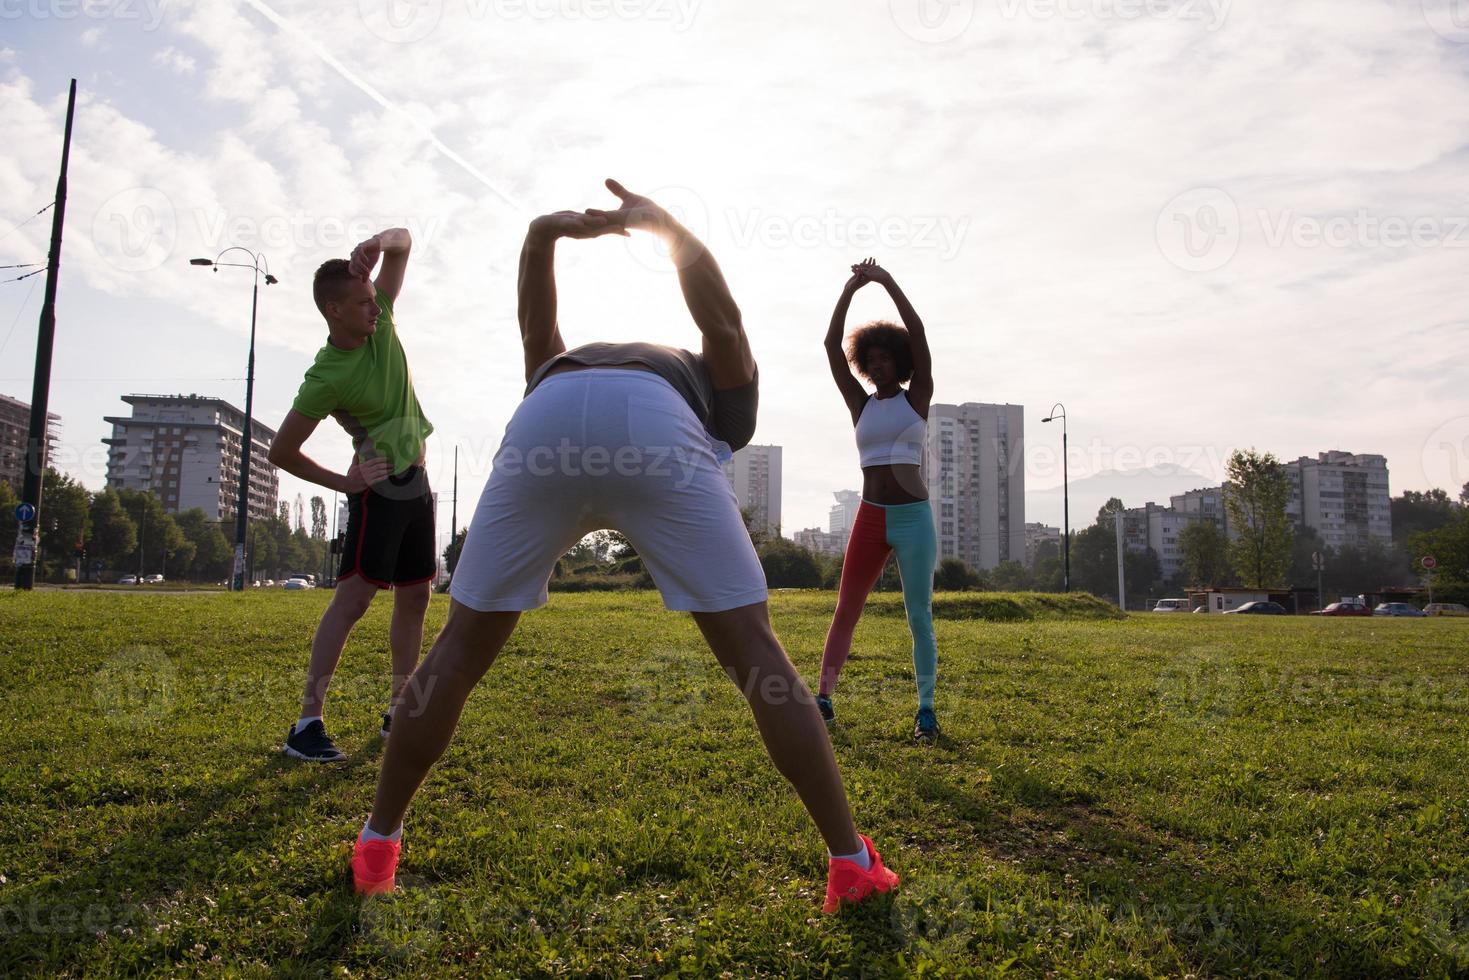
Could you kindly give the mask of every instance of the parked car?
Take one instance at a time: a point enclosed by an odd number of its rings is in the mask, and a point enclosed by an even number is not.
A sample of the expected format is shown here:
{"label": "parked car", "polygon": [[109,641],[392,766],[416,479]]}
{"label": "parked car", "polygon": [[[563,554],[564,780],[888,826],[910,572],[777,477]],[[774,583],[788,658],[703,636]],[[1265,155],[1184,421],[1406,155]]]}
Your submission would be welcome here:
{"label": "parked car", "polygon": [[1189,600],[1182,598],[1164,598],[1158,600],[1152,610],[1154,612],[1176,612],[1185,613],[1190,611]]}
{"label": "parked car", "polygon": [[311,589],[315,587],[309,581],[303,578],[293,578],[286,580],[283,584],[283,589],[292,591]]}
{"label": "parked car", "polygon": [[163,584],[165,580],[164,575],[157,573],[146,576],[143,580],[144,583],[149,584]]}
{"label": "parked car", "polygon": [[1431,603],[1422,611],[1429,616],[1469,617],[1469,607],[1459,603]]}
{"label": "parked car", "polygon": [[1357,616],[1372,616],[1372,610],[1364,604],[1358,602],[1345,601],[1341,602],[1334,602],[1328,605],[1323,609],[1312,614],[1335,617],[1340,616],[1352,617]]}
{"label": "parked car", "polygon": [[1401,602],[1380,603],[1373,611],[1373,616],[1406,617],[1423,617],[1428,615],[1409,603]]}
{"label": "parked car", "polygon": [[1279,604],[1271,601],[1252,601],[1232,610],[1225,610],[1223,614],[1252,614],[1275,615],[1288,615],[1287,610]]}
{"label": "parked car", "polygon": [[118,579],[117,584],[122,585],[134,585],[138,584],[138,579],[137,575],[127,574],[122,576]]}

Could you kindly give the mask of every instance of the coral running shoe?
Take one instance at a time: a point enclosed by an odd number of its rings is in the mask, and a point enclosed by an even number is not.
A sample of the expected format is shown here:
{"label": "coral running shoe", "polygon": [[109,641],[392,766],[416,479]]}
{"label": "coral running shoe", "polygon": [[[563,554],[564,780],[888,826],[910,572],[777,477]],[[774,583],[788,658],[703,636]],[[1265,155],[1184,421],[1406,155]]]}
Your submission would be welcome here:
{"label": "coral running shoe", "polygon": [[399,841],[376,839],[365,841],[359,838],[355,846],[351,862],[355,891],[362,894],[381,894],[394,892],[395,874],[401,846]]}
{"label": "coral running shoe", "polygon": [[870,867],[865,870],[857,863],[848,859],[834,858],[829,859],[828,885],[822,912],[829,913],[836,912],[842,903],[858,903],[872,895],[889,892],[899,884],[899,875],[885,867],[870,838],[864,835],[859,835],[870,860]]}

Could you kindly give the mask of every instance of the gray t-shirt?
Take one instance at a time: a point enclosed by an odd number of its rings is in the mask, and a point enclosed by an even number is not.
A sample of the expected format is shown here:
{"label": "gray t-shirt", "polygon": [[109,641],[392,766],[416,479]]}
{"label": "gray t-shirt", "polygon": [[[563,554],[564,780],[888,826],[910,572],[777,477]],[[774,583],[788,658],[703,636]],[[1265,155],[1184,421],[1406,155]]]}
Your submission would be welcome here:
{"label": "gray t-shirt", "polygon": [[758,402],[758,373],[748,384],[732,389],[714,390],[702,355],[682,349],[642,342],[624,343],[597,342],[584,345],[562,353],[542,364],[530,379],[525,394],[529,395],[553,367],[568,362],[593,367],[634,363],[647,367],[670,384],[683,398],[712,435],[737,450],[749,444],[755,431]]}

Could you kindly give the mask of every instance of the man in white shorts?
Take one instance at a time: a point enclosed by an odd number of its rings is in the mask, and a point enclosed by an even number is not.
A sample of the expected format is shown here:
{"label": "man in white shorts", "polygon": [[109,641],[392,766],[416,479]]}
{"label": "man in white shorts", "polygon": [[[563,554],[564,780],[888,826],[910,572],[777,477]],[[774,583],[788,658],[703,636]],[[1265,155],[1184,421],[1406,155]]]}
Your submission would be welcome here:
{"label": "man in white shorts", "polygon": [[[404,815],[419,785],[450,742],[465,701],[512,633],[520,613],[547,602],[547,584],[557,559],[588,532],[608,527],[622,532],[637,550],[669,609],[690,611],[720,664],[745,694],[771,759],[795,789],[828,845],[829,875],[825,911],[893,888],[898,881],[867,838],[857,833],[825,728],[811,695],[769,625],[766,581],[719,460],[754,435],[758,373],[736,304],[708,249],[656,204],[610,180],[606,184],[623,204],[615,211],[556,212],[530,222],[519,271],[519,313],[528,391],[509,424],[469,530],[453,581],[448,621],[410,682],[385,755],[373,810],[356,843],[352,863],[355,888],[368,893],[393,890]],[[591,344],[568,351],[559,333],[554,266],[555,241],[627,234],[629,228],[646,229],[667,239],[688,307],[702,336],[701,354],[648,344]]]}

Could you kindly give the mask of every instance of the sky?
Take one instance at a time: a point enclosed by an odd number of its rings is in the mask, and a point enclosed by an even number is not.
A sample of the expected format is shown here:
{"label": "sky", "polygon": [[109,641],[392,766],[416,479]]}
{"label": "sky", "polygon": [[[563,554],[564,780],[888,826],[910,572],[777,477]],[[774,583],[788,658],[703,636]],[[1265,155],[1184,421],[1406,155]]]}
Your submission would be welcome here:
{"label": "sky", "polygon": [[[79,79],[50,408],[64,419],[56,464],[94,489],[105,483],[105,415],[127,414],[124,393],[204,393],[243,405],[251,273],[189,266],[236,244],[263,254],[280,282],[260,294],[255,414],[277,427],[326,332],[309,296],[312,270],[383,227],[407,226],[416,242],[396,312],[421,402],[435,426],[428,459],[446,536],[453,453],[459,449],[460,524],[466,523],[524,383],[513,296],[516,262],[527,221],[546,211],[607,206],[606,176],[664,203],[705,239],[725,270],[762,371],[758,442],[784,446],[783,531],[825,525],[833,491],[861,486],[850,422],[820,345],[851,263],[873,255],[893,273],[926,323],[935,357],[936,401],[1025,405],[1026,520],[1060,524],[1060,430],[1041,421],[1059,401],[1068,415],[1073,526],[1084,526],[1113,492],[1131,506],[1218,481],[1230,450],[1251,446],[1287,459],[1334,449],[1387,456],[1394,492],[1469,482],[1469,184],[1469,0],[854,0],[843,5],[761,0],[207,0],[0,0],[0,264],[45,262],[51,215],[25,221],[54,196],[68,78]],[[671,266],[648,239],[566,242],[558,251],[562,333],[570,345],[601,339],[698,345]],[[29,401],[43,276],[0,284],[0,391]],[[328,422],[305,447],[323,465],[345,470],[351,443]],[[854,300],[848,326],[895,314],[885,294],[870,286]],[[282,473],[282,500],[322,492]]]}

